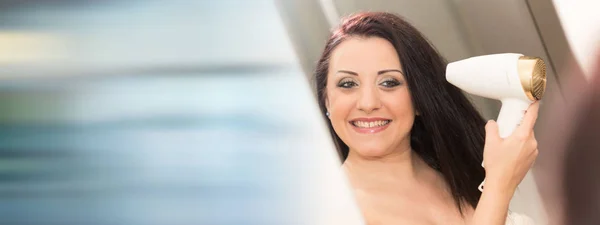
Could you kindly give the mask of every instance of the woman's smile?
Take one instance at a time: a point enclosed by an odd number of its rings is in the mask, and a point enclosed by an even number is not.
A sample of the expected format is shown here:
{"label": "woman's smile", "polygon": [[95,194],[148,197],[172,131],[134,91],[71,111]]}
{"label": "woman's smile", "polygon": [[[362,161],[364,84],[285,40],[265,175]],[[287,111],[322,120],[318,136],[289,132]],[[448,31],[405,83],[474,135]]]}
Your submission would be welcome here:
{"label": "woman's smile", "polygon": [[353,128],[356,132],[361,133],[372,134],[380,132],[388,128],[392,120],[383,118],[358,118],[350,121],[349,123]]}

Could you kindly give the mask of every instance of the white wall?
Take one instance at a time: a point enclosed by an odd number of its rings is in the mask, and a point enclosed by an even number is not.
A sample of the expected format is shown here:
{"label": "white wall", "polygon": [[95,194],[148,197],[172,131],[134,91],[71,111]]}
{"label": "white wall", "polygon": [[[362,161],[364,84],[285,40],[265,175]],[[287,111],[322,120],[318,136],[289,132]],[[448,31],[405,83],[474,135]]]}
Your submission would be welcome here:
{"label": "white wall", "polygon": [[600,15],[597,10],[600,9],[600,1],[596,0],[553,0],[556,9],[567,39],[571,47],[577,61],[589,79],[592,67],[592,61],[596,58],[595,56],[599,53],[600,43]]}

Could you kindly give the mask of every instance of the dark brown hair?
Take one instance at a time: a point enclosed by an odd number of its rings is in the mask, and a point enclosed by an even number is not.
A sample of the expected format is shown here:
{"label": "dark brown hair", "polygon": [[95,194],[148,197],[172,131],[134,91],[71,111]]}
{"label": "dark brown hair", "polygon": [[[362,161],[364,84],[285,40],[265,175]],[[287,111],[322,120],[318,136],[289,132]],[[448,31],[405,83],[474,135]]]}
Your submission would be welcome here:
{"label": "dark brown hair", "polygon": [[[324,116],[327,110],[325,106],[327,78],[330,54],[342,42],[351,37],[378,37],[387,40],[394,46],[400,59],[402,68],[411,94],[412,102],[419,114],[415,119],[411,132],[411,148],[430,166],[440,172],[449,186],[458,209],[463,213],[463,202],[475,207],[481,194],[477,187],[484,178],[484,170],[481,166],[485,136],[485,121],[464,94],[457,88],[446,81],[445,76],[446,62],[428,41],[417,29],[401,18],[391,13],[367,12],[353,15],[343,20],[340,26],[333,32],[326,45],[315,72],[315,79],[319,105]],[[333,130],[331,123],[327,119],[329,128],[341,158],[344,161],[348,155],[349,148]]]}

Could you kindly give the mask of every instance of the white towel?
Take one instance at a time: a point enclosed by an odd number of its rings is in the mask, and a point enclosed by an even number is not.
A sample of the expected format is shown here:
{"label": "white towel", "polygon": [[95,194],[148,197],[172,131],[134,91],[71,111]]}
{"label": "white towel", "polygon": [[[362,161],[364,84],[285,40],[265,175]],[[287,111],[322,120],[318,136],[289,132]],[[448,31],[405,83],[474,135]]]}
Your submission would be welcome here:
{"label": "white towel", "polygon": [[535,222],[529,217],[525,215],[517,213],[511,212],[509,212],[506,221],[505,225],[535,225]]}

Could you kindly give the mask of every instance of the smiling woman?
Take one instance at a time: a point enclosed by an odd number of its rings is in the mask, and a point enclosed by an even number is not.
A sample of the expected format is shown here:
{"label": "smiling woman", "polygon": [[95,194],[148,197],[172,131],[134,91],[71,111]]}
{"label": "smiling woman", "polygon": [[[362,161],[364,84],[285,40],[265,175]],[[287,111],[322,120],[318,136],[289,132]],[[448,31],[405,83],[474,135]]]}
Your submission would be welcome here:
{"label": "smiling woman", "polygon": [[[537,103],[531,108],[523,123],[529,125],[520,127],[524,138],[504,142],[499,139],[494,121],[487,125],[482,117],[463,93],[445,80],[446,62],[418,30],[397,16],[389,13],[368,12],[346,18],[331,36],[318,63],[315,75],[316,86],[320,108],[329,121],[329,126],[348,177],[367,222],[373,224],[500,224],[516,221],[514,213],[507,218],[508,202],[537,154],[534,137],[531,132],[537,113]],[[525,153],[521,156],[500,158],[497,153],[509,149]],[[488,182],[483,195],[477,188],[487,172]],[[487,160],[494,158],[494,162],[486,161],[485,171],[480,162],[484,159],[484,147]],[[512,169],[515,162],[527,168]]]}
{"label": "smiling woman", "polygon": [[[406,137],[410,130],[414,119],[414,108],[412,104],[410,94],[401,70],[400,61],[391,43],[382,38],[363,38],[359,37],[349,39],[340,44],[330,59],[330,67],[334,69],[332,75],[328,77],[328,83],[333,84],[328,86],[328,97],[326,101],[332,119],[333,127],[342,140],[347,140],[358,150],[361,155],[370,156],[377,156],[393,150],[401,144],[408,148],[407,138],[393,138],[397,137]],[[380,132],[391,126],[389,132]],[[347,118],[348,120],[339,120],[335,118]],[[401,141],[405,143],[389,143]],[[376,136],[362,134],[376,134]],[[381,110],[385,104],[385,110]],[[352,110],[356,108],[360,110]]]}

